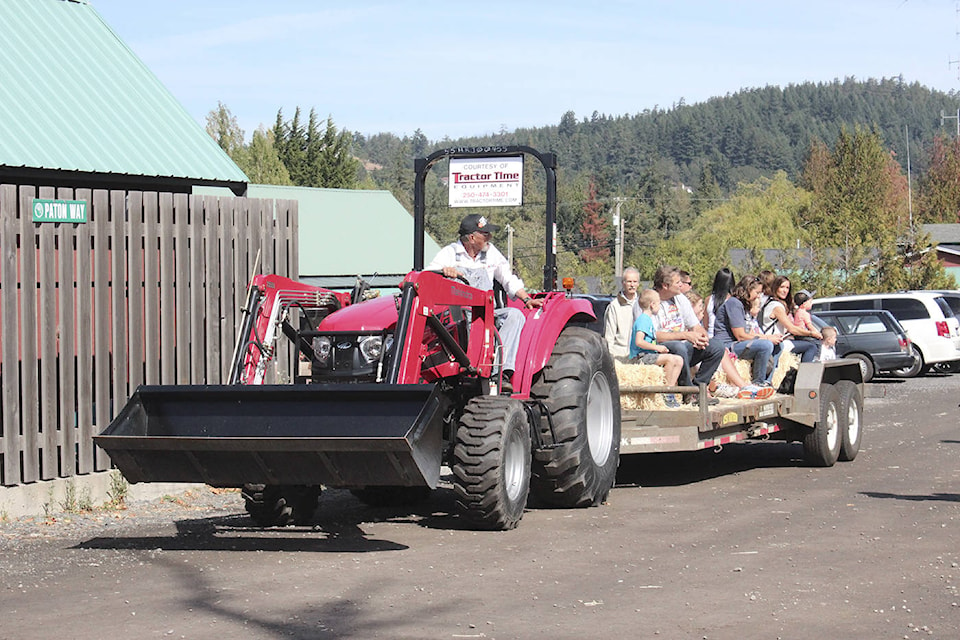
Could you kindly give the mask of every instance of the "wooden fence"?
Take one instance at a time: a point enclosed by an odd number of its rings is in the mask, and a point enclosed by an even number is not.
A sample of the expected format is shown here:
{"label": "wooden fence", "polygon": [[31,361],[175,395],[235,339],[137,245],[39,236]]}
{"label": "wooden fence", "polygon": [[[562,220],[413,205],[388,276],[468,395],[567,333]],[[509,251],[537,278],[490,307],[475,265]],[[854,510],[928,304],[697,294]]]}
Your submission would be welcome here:
{"label": "wooden fence", "polygon": [[[297,277],[297,201],[190,196],[185,194],[0,185],[0,483],[9,486],[109,469],[110,459],[93,445],[92,436],[107,426],[139,384],[214,384],[226,381],[239,316],[259,252],[259,272]],[[87,223],[32,222],[34,198],[87,201]],[[282,382],[292,364],[288,353],[281,354],[268,382]]]}

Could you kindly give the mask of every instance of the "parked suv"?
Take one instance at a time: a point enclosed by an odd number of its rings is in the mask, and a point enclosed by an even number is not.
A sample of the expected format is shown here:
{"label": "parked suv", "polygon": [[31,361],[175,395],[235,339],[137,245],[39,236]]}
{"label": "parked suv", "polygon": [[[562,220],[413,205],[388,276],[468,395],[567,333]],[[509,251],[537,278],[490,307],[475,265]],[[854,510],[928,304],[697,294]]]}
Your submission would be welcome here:
{"label": "parked suv", "polygon": [[960,291],[942,290],[930,290],[926,291],[912,291],[915,292],[932,293],[940,295],[944,298],[956,317],[960,320]]}
{"label": "parked suv", "polygon": [[[960,321],[960,291],[956,290],[926,290],[925,292],[933,293],[941,295],[950,307],[953,312],[955,317]],[[960,361],[939,363],[934,367],[939,371],[944,372],[955,373],[960,372]]]}
{"label": "parked suv", "polygon": [[836,352],[838,357],[856,359],[859,363],[864,383],[870,381],[876,373],[908,368],[914,364],[914,356],[911,351],[911,343],[900,323],[886,310],[846,310],[842,311],[819,311],[812,318],[819,329],[827,325],[838,329]]}
{"label": "parked suv", "polygon": [[911,340],[915,361],[910,367],[890,371],[898,377],[913,377],[927,370],[935,364],[960,361],[960,323],[954,315],[950,307],[940,294],[929,292],[899,292],[894,293],[851,295],[814,299],[813,312],[840,310],[887,310],[897,319]]}

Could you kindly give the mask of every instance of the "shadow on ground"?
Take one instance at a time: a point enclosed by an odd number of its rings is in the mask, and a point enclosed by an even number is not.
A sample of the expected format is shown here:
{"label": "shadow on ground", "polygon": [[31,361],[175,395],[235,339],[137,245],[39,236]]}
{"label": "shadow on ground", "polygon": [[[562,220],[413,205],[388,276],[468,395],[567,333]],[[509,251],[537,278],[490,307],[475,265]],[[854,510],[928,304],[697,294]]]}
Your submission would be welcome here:
{"label": "shadow on ground", "polygon": [[144,536],[118,534],[114,536],[97,537],[78,544],[75,548],[88,549],[193,550],[315,552],[356,553],[392,551],[407,549],[405,545],[368,536],[363,525],[379,523],[415,524],[423,527],[448,530],[470,529],[457,513],[452,489],[441,487],[431,493],[428,499],[413,505],[376,507],[365,505],[345,490],[329,490],[322,493],[317,511],[308,526],[260,527],[243,510],[243,503],[238,495],[237,513],[175,521],[175,533]]}
{"label": "shadow on ground", "polygon": [[892,499],[908,501],[930,501],[953,502],[960,502],[960,494],[948,493],[936,493],[924,495],[923,494],[915,495],[898,494],[881,492],[873,492],[867,491],[860,494],[871,498],[886,499]]}
{"label": "shadow on ground", "polygon": [[720,451],[710,450],[691,452],[680,452],[622,455],[617,476],[617,486],[638,486],[653,487],[679,486],[758,469],[807,466],[803,459],[802,446],[798,443],[776,442],[749,442],[725,446]]}

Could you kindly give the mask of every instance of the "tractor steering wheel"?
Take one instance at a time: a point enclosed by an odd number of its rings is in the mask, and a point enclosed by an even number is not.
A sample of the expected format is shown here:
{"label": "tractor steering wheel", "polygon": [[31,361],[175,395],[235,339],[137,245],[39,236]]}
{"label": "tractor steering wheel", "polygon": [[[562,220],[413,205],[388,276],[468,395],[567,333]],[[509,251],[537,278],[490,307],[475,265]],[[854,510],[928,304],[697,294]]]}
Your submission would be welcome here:
{"label": "tractor steering wheel", "polygon": [[[472,286],[472,284],[462,275],[459,274],[453,278],[459,281],[468,286]],[[431,273],[435,273],[442,276],[444,275],[442,270],[432,270]]]}

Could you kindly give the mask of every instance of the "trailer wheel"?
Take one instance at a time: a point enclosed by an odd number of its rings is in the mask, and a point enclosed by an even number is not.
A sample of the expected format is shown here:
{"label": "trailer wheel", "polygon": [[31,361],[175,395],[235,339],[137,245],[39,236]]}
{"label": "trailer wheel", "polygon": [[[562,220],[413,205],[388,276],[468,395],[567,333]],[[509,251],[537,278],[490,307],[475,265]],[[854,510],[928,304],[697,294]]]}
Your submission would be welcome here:
{"label": "trailer wheel", "polygon": [[369,486],[358,489],[351,489],[350,492],[364,504],[374,507],[396,507],[413,505],[424,501],[430,497],[432,490],[426,486]]}
{"label": "trailer wheel", "polygon": [[530,426],[522,403],[507,396],[480,396],[471,399],[466,406],[457,429],[453,463],[454,489],[458,504],[465,519],[477,528],[493,530],[507,530],[515,528],[522,517],[529,492],[531,457]]}
{"label": "trailer wheel", "polygon": [[535,377],[530,397],[542,401],[550,416],[556,441],[552,441],[550,426],[545,419],[541,425],[542,441],[550,446],[535,452],[531,488],[535,496],[545,504],[560,507],[587,507],[597,505],[605,501],[614,482],[619,461],[620,430],[619,393],[613,360],[600,335],[586,328],[570,326],[562,332],[544,369]]}
{"label": "trailer wheel", "polygon": [[243,487],[242,494],[247,512],[259,526],[268,527],[276,526],[303,525],[310,523],[316,510],[320,493],[320,486],[280,486],[257,484],[248,484]]}
{"label": "trailer wheel", "polygon": [[839,410],[841,437],[841,447],[838,460],[845,461],[851,461],[855,459],[859,451],[862,437],[862,422],[863,400],[858,385],[848,380],[842,380],[836,383],[836,388],[839,398]]}
{"label": "trailer wheel", "polygon": [[839,456],[842,442],[841,429],[841,415],[839,395],[833,385],[821,383],[819,391],[820,412],[819,419],[814,429],[805,435],[803,442],[804,457],[807,462],[815,466],[829,467],[834,465]]}

